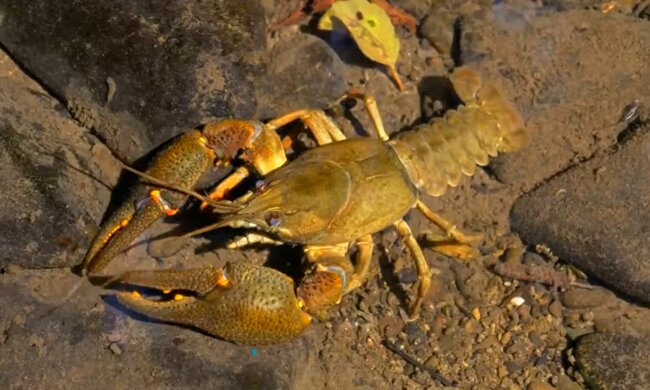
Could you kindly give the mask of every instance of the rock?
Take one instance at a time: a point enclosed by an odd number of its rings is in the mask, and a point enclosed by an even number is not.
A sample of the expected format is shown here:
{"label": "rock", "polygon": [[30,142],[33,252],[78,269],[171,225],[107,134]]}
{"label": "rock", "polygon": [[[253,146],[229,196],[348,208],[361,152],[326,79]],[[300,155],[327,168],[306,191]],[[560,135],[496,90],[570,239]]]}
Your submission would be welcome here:
{"label": "rock", "polygon": [[[626,126],[617,124],[624,108],[637,99],[645,106],[650,106],[650,90],[639,93],[638,85],[650,85],[650,75],[647,71],[647,64],[650,59],[650,32],[645,21],[612,14],[604,14],[592,11],[544,12],[533,9],[523,10],[511,8],[503,1],[493,12],[472,14],[463,18],[461,44],[461,63],[478,70],[484,79],[502,84],[506,92],[514,101],[532,134],[533,143],[522,151],[501,155],[492,162],[492,170],[499,180],[509,183],[516,182],[528,189],[578,161],[591,157],[596,151],[605,149],[616,143],[617,137]],[[575,45],[576,40],[580,40],[586,45]]]}
{"label": "rock", "polygon": [[265,44],[265,18],[258,0],[223,0],[197,1],[173,0],[157,5],[126,0],[106,2],[73,2],[57,0],[35,0],[25,4],[0,0],[0,43],[26,68],[52,92],[65,100],[69,109],[84,126],[93,129],[117,155],[130,162],[173,136],[210,118],[231,115],[248,118],[255,113],[255,74],[260,72]]}
{"label": "rock", "polygon": [[511,212],[512,227],[527,244],[546,244],[557,256],[570,262],[588,274],[628,295],[647,303],[650,302],[650,242],[647,237],[650,227],[650,176],[642,173],[650,171],[650,131],[640,134],[622,147],[617,153],[593,159],[550,180],[540,187],[517,200]]}
{"label": "rock", "polygon": [[559,375],[558,377],[558,381],[557,386],[558,390],[581,390],[583,389],[579,384],[575,382],[565,375]]}
{"label": "rock", "polygon": [[598,307],[613,301],[615,299],[615,295],[611,291],[604,289],[592,289],[594,290],[577,288],[566,291],[562,296],[562,303],[567,307],[573,309],[581,309]]}
{"label": "rock", "polygon": [[647,352],[650,348],[650,343],[647,337],[637,337],[625,335],[609,334],[592,334],[579,339],[575,352],[577,364],[587,384],[593,389],[646,389],[650,381],[650,356]]}
{"label": "rock", "polygon": [[71,119],[61,105],[43,92],[12,79],[0,77],[0,176],[5,184],[0,191],[0,202],[3,206],[0,210],[0,268],[10,263],[32,268],[47,268],[72,266],[81,260],[86,244],[86,226],[99,219],[109,201],[110,189],[120,167],[104,146]]}
{"label": "rock", "polygon": [[323,108],[333,101],[342,97],[346,91],[347,85],[342,76],[343,70],[343,64],[335,52],[323,40],[307,34],[300,34],[295,37],[279,43],[272,48],[268,56],[269,61],[265,75],[256,82],[256,99],[258,103],[256,117],[267,119],[299,109],[312,108]]}
{"label": "rock", "polygon": [[455,22],[458,17],[456,13],[450,11],[441,3],[431,9],[428,15],[420,25],[420,33],[440,54],[447,55],[451,54],[454,35],[454,26]]}
{"label": "rock", "polygon": [[549,384],[544,382],[538,381],[533,381],[527,386],[527,390],[555,390],[556,388]]}
{"label": "rock", "polygon": [[562,309],[563,311],[562,305],[558,300],[554,300],[549,306],[548,309],[549,313],[555,317],[556,318],[562,318]]}

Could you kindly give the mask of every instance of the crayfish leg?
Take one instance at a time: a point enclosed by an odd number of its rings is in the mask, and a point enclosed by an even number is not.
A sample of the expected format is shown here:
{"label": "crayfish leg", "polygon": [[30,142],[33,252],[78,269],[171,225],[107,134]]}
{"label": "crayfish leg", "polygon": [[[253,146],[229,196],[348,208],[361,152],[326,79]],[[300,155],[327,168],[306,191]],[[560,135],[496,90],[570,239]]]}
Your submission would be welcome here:
{"label": "crayfish leg", "polygon": [[424,256],[423,252],[412,233],[411,229],[404,220],[398,220],[394,225],[399,234],[404,238],[405,243],[409,249],[415,261],[418,278],[418,293],[413,303],[410,308],[409,319],[412,321],[418,320],[421,307],[425,297],[430,287],[432,273]]}
{"label": "crayfish leg", "polygon": [[419,211],[423,213],[426,218],[437,226],[444,230],[446,234],[460,244],[472,245],[484,239],[483,234],[478,234],[468,235],[459,230],[455,225],[433,211],[425,205],[422,201],[418,201],[416,205]]}

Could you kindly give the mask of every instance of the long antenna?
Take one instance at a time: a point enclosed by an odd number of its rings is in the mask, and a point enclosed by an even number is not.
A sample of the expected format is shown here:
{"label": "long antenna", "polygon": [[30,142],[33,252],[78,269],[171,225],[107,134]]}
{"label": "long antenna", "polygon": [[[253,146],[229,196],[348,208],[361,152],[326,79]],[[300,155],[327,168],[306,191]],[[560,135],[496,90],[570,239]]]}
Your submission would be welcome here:
{"label": "long antenna", "polygon": [[195,198],[210,205],[214,209],[219,212],[229,212],[237,210],[241,208],[233,204],[229,205],[222,202],[216,202],[190,189],[186,189],[158,179],[143,172],[137,170],[127,165],[122,163],[122,168],[144,179],[152,184],[169,190],[178,192]]}

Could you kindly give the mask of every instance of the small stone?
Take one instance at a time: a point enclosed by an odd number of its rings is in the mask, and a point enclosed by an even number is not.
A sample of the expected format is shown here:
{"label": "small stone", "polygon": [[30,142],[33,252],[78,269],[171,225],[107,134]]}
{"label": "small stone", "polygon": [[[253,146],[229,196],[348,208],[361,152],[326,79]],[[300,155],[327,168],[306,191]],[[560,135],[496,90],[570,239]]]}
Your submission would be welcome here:
{"label": "small stone", "polygon": [[591,327],[584,327],[580,328],[566,328],[566,335],[569,339],[574,340],[578,339],[580,337],[594,332],[594,329]]}
{"label": "small stone", "polygon": [[542,345],[542,341],[539,334],[536,332],[534,331],[529,334],[530,343],[531,342],[534,346],[538,347]]}
{"label": "small stone", "polygon": [[593,290],[577,288],[566,291],[562,296],[562,304],[568,308],[577,309],[595,308],[594,307],[602,306],[616,296],[609,290],[599,288]]}
{"label": "small stone", "polygon": [[109,350],[114,354],[118,356],[122,354],[122,350],[121,349],[117,343],[112,343],[110,344],[109,345]]}
{"label": "small stone", "polygon": [[582,390],[582,388],[579,384],[575,382],[565,375],[561,375],[558,377],[558,381],[557,386],[559,390]]}
{"label": "small stone", "polygon": [[465,323],[463,327],[466,332],[470,334],[471,334],[475,333],[480,324],[477,320],[473,319],[468,319]]}
{"label": "small stone", "polygon": [[475,351],[485,350],[493,346],[494,345],[498,344],[498,340],[496,336],[495,335],[491,335],[487,337],[482,341],[475,346]]}
{"label": "small stone", "polygon": [[512,337],[512,333],[509,331],[508,331],[504,333],[500,341],[503,346],[507,345],[510,341]]}
{"label": "small stone", "polygon": [[562,304],[557,300],[552,301],[547,310],[551,313],[550,314],[557,318],[561,318],[562,316]]}
{"label": "small stone", "polygon": [[524,323],[528,321],[531,317],[531,307],[528,305],[523,305],[518,308],[517,313],[518,311],[520,321]]}
{"label": "small stone", "polygon": [[556,390],[556,388],[549,384],[544,382],[538,381],[533,381],[527,386],[527,390]]}
{"label": "small stone", "polygon": [[510,375],[518,373],[523,369],[523,366],[521,364],[513,362],[507,362],[506,365],[505,364],[507,370]]}
{"label": "small stone", "polygon": [[525,303],[525,299],[523,297],[519,296],[516,296],[511,299],[510,304],[514,307],[518,307]]}
{"label": "small stone", "polygon": [[399,270],[396,275],[400,283],[409,284],[411,284],[417,282],[418,278],[417,273],[414,268],[410,267],[406,267]]}
{"label": "small stone", "polygon": [[590,311],[583,313],[582,316],[581,315],[583,321],[587,322],[591,322],[594,320],[595,316],[593,312],[591,311]]}

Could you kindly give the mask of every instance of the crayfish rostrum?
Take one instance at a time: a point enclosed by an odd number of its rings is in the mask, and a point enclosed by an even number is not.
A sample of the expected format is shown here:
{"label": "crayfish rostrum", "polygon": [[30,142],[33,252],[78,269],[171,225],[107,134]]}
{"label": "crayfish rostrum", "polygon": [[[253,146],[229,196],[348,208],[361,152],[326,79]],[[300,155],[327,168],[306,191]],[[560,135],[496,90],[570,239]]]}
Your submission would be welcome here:
{"label": "crayfish rostrum", "polygon": [[[256,190],[232,201],[214,201],[223,196],[223,188],[230,188],[249,172],[236,171],[208,202],[222,217],[217,223],[189,234],[193,235],[224,226],[249,228],[254,230],[228,245],[232,249],[253,243],[300,244],[310,265],[296,289],[287,275],[263,266],[231,264],[221,271],[209,267],[177,271],[151,271],[131,272],[115,279],[119,282],[178,293],[166,301],[152,301],[138,295],[118,294],[120,301],[131,308],[158,319],[192,325],[223,338],[244,343],[265,343],[280,342],[296,336],[309,324],[307,313],[315,314],[341,301],[341,297],[363,284],[370,266],[373,248],[372,234],[393,225],[403,237],[414,258],[418,275],[418,291],[410,309],[411,318],[417,318],[424,297],[430,285],[431,274],[421,249],[403,218],[411,208],[416,208],[460,245],[470,247],[481,236],[467,236],[420,201],[423,194],[442,196],[448,186],[457,186],[463,176],[473,175],[477,165],[487,165],[490,156],[517,149],[527,144],[529,136],[516,109],[493,83],[484,83],[475,71],[461,66],[450,77],[455,91],[464,104],[427,124],[399,133],[391,139],[386,135],[374,98],[362,96],[378,137],[346,139],[342,133],[321,110],[305,110],[289,114],[263,125],[248,121],[233,122],[250,126],[249,137],[235,136],[214,141],[206,134],[199,143],[211,146],[202,158],[186,156],[182,161],[200,159],[205,168],[215,159],[232,158],[237,148],[244,150],[244,156],[264,178]],[[313,133],[320,146],[307,151],[288,163],[275,128],[300,118]],[[96,272],[117,252],[102,255],[103,247],[92,247],[85,263],[89,271]],[[191,187],[190,180],[183,181],[172,175],[150,170],[148,175],[169,182],[169,187]],[[154,201],[144,206],[165,211],[169,201],[158,198],[157,187],[148,187]],[[135,217],[123,229],[119,223],[106,228],[112,234],[99,240],[110,247],[113,238],[134,223]],[[359,249],[353,263],[347,254],[353,244]],[[266,141],[258,142],[262,133]]]}

